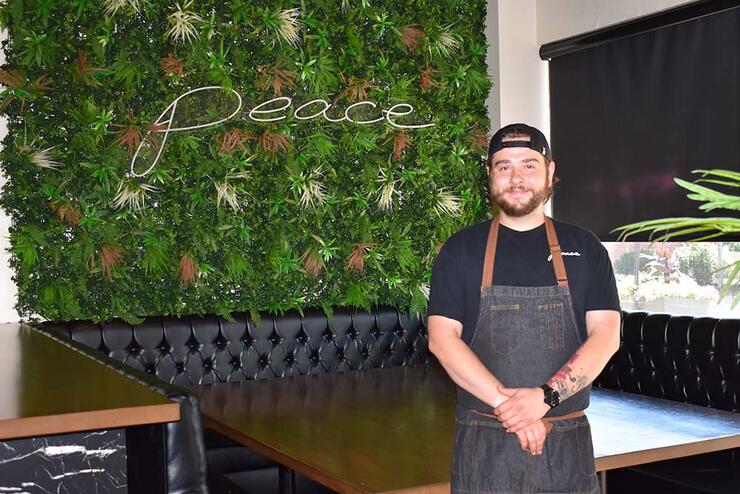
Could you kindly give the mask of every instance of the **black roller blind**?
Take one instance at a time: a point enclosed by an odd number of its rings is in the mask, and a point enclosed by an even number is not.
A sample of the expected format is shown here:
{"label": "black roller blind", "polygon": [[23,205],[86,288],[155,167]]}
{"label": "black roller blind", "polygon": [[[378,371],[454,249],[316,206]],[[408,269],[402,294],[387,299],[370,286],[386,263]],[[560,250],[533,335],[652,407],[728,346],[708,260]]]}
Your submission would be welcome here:
{"label": "black roller blind", "polygon": [[[555,218],[589,228],[604,241],[617,239],[611,230],[626,223],[667,216],[702,216],[697,207],[699,203],[686,198],[687,191],[674,184],[673,177],[694,180],[691,170],[709,168],[740,170],[740,7],[552,58],[550,64],[551,136],[553,152],[561,182],[557,187],[553,205]],[[733,212],[722,210],[710,214],[732,216]]]}

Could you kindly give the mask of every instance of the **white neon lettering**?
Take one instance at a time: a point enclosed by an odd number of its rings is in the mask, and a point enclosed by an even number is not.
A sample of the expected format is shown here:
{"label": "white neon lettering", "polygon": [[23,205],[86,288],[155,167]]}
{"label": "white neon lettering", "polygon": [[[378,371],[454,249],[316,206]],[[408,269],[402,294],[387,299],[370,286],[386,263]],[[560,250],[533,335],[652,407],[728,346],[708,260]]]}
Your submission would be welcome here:
{"label": "white neon lettering", "polygon": [[351,105],[346,108],[345,113],[345,119],[350,122],[361,125],[368,124],[376,123],[385,119],[386,118],[382,116],[376,119],[363,121],[364,120],[353,120],[349,115],[350,110],[357,106],[364,105],[370,105],[373,109],[377,107],[375,103],[368,101],[361,101]]}
{"label": "white neon lettering", "polygon": [[[235,90],[218,86],[207,86],[188,91],[178,97],[168,105],[153,124],[156,128],[147,131],[137,148],[130,162],[130,174],[135,177],[143,177],[149,174],[157,164],[163,153],[169,133],[202,129],[221,124],[233,118],[241,111],[243,104],[242,96]],[[202,91],[222,91],[234,95],[238,102],[235,109],[228,115],[217,120],[200,124],[180,127],[173,127],[179,101],[186,97]],[[414,107],[406,103],[395,104],[386,110],[380,110],[384,116],[369,120],[355,120],[350,117],[350,112],[359,106],[369,106],[373,109],[377,108],[377,104],[370,101],[362,101],[351,104],[345,109],[344,114],[341,118],[332,118],[327,115],[327,111],[331,108],[332,104],[322,99],[315,99],[299,106],[293,113],[294,119],[303,121],[313,119],[322,115],[327,122],[336,123],[346,121],[359,125],[364,125],[377,123],[385,119],[394,127],[405,129],[417,129],[435,126],[434,123],[410,125],[398,124],[393,117],[400,117],[409,115],[414,112]],[[292,106],[293,100],[289,97],[278,97],[261,103],[249,111],[248,118],[257,122],[272,122],[284,120],[286,115],[267,118],[261,117],[268,115],[283,112]],[[157,153],[152,162],[144,172],[138,173],[135,169],[136,162],[143,148],[152,141],[147,139],[154,132],[163,134]],[[305,116],[299,114],[313,104],[323,104],[323,109],[313,114]],[[281,102],[282,106],[273,108],[269,106]]]}
{"label": "white neon lettering", "polygon": [[[218,86],[208,86],[194,89],[183,94],[176,98],[160,115],[154,123],[154,125],[158,126],[166,124],[166,128],[161,130],[152,130],[148,131],[137,147],[130,164],[130,172],[135,177],[143,177],[150,173],[161,157],[168,136],[170,132],[194,130],[205,128],[223,123],[229,120],[238,114],[242,107],[242,98],[240,94],[232,89],[229,89]],[[237,107],[232,113],[225,117],[215,121],[197,125],[177,128],[172,128],[172,124],[175,116],[178,102],[185,97],[198,92],[211,90],[229,91],[236,96],[238,103]],[[135,163],[142,148],[147,142],[146,137],[150,136],[152,132],[158,132],[164,134],[155,158],[149,167],[144,172],[140,174],[135,171]],[[165,120],[162,119],[169,113],[169,117]]]}
{"label": "white neon lettering", "polygon": [[[399,103],[394,105],[389,109],[382,112],[386,114],[386,120],[392,125],[398,128],[413,129],[430,127],[435,125],[434,123],[417,125],[406,125],[398,124],[391,119],[391,116],[403,116],[411,114],[414,110],[414,107],[412,105],[405,103]],[[402,112],[398,112],[394,110],[400,107],[406,107],[408,111]]]}
{"label": "white neon lettering", "polygon": [[331,123],[336,123],[341,122],[345,120],[345,116],[344,115],[340,118],[337,119],[329,117],[327,114],[327,112],[332,105],[330,104],[322,111],[325,120]]}
{"label": "white neon lettering", "polygon": [[[254,114],[266,114],[284,111],[286,109],[290,107],[292,103],[292,99],[288,97],[278,97],[260,104],[254,108],[249,112],[249,118],[255,121],[262,122],[271,122],[283,120],[287,117],[284,115],[280,117],[272,118],[258,118],[254,117]],[[270,104],[282,100],[283,100],[287,103],[283,106],[278,108],[266,110],[261,110],[259,109]]]}
{"label": "white neon lettering", "polygon": [[[298,107],[294,112],[294,117],[298,120],[309,120],[317,117],[325,112],[331,105],[326,101],[322,99],[314,99]],[[320,102],[324,104],[324,108],[320,111],[316,113],[306,117],[300,116],[298,115],[300,111],[309,106],[313,104]]]}

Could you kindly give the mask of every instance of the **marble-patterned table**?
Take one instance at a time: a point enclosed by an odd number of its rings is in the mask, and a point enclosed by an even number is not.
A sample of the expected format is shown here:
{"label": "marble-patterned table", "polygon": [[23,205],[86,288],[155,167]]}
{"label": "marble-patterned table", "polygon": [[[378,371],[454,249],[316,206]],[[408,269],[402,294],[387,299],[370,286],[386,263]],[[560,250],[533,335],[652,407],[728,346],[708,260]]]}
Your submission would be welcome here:
{"label": "marble-patterned table", "polygon": [[0,492],[41,493],[129,492],[131,474],[126,452],[139,437],[147,437],[146,427],[179,420],[179,405],[152,389],[129,378],[65,344],[24,324],[0,324]]}
{"label": "marble-patterned table", "polygon": [[126,443],[124,429],[85,432],[5,441],[0,441],[0,493],[29,494],[56,492],[73,494],[100,492],[115,494],[124,494],[128,493]]}

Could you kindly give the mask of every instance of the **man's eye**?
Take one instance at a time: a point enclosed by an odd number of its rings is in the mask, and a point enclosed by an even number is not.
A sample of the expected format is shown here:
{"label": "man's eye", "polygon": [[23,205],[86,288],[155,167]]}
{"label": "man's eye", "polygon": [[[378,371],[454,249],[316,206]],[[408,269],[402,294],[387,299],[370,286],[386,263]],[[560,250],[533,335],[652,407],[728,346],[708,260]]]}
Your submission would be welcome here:
{"label": "man's eye", "polygon": [[497,169],[498,172],[503,172],[508,171],[509,168],[506,166],[499,166]]}

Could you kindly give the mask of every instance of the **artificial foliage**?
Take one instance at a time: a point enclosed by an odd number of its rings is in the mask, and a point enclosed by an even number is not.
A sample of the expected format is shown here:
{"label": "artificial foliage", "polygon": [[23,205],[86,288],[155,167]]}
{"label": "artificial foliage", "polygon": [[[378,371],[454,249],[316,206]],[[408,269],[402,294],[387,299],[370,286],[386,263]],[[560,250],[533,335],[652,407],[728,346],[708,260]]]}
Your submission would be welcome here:
{"label": "artificial foliage", "polygon": [[[487,217],[484,163],[488,122],[484,103],[490,86],[485,65],[484,0],[411,0],[259,1],[251,0],[7,0],[0,8],[0,20],[9,33],[3,44],[7,60],[0,73],[0,104],[8,120],[8,133],[3,142],[2,166],[7,178],[1,205],[11,217],[11,261],[18,290],[18,311],[25,317],[106,320],[117,316],[133,322],[147,315],[220,314],[341,306],[364,308],[383,303],[419,312],[425,310],[431,267],[440,246],[454,231]],[[239,93],[243,101],[242,113],[218,125],[168,134],[161,158],[147,174],[142,173],[164,137],[160,115],[180,94],[207,86],[221,86],[221,103],[195,96],[177,108],[180,127],[217,120]],[[371,100],[378,107],[356,106],[358,118],[367,120],[398,103],[414,105],[413,114],[395,119],[400,123],[434,123],[431,127],[409,129],[391,125],[387,119],[371,124],[294,118],[293,109],[316,98],[332,104],[326,114],[338,119],[351,104]],[[276,97],[293,98],[283,120],[262,123],[249,118],[249,110]],[[134,171],[129,166],[139,147],[144,150]]]}

